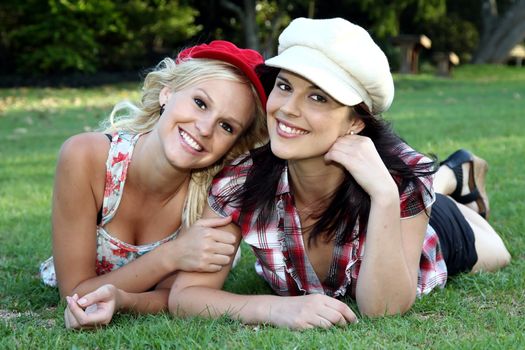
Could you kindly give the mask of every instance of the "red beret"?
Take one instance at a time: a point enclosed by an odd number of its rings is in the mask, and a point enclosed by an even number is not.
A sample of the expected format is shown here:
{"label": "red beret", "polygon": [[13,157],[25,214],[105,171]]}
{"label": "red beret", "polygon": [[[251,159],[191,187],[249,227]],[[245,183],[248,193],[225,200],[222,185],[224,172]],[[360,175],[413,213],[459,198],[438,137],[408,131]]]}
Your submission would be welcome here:
{"label": "red beret", "polygon": [[257,66],[264,63],[264,59],[257,51],[250,49],[243,49],[239,48],[234,44],[228,41],[220,40],[216,40],[206,44],[202,44],[188,48],[180,52],[177,58],[177,62],[190,58],[203,58],[220,60],[231,64],[235,66],[243,72],[256,88],[263,107],[266,108],[266,103],[267,97],[261,82],[255,70]]}

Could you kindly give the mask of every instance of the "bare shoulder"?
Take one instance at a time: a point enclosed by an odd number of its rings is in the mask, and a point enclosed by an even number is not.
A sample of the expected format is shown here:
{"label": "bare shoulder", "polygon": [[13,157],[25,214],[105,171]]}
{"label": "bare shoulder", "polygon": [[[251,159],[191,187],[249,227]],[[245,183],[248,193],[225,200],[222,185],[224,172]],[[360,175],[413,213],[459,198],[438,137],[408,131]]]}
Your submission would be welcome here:
{"label": "bare shoulder", "polygon": [[100,163],[104,164],[107,157],[107,154],[110,146],[110,142],[105,134],[97,132],[90,132],[75,135],[66,140],[62,145],[59,156],[59,162],[64,161],[82,164],[82,167],[97,167]]}
{"label": "bare shoulder", "polygon": [[102,133],[91,132],[79,134],[71,137],[64,142],[61,148],[57,163],[55,182],[55,192],[64,194],[64,191],[69,192],[72,187],[76,189],[75,193],[83,198],[90,194],[95,200],[96,206],[100,207],[104,190],[106,171],[106,162],[110,145],[108,138]]}

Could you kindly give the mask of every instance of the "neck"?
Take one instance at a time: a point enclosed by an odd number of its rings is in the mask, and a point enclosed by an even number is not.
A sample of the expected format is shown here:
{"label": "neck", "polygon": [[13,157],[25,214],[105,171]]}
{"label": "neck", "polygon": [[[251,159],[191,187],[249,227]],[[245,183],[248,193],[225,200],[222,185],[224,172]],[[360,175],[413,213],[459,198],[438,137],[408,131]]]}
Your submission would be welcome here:
{"label": "neck", "polygon": [[343,180],[344,176],[344,170],[340,165],[333,163],[327,164],[323,157],[312,159],[288,161],[290,183],[293,189],[295,202],[297,207],[309,207],[326,199],[334,193]]}
{"label": "neck", "polygon": [[162,200],[168,200],[178,193],[180,189],[186,186],[189,182],[191,171],[190,169],[178,169],[174,167],[163,157],[161,148],[157,137],[153,135],[154,131],[140,137],[135,147],[132,161],[128,170],[128,181],[131,180],[132,186],[151,197],[152,196],[158,197]]}

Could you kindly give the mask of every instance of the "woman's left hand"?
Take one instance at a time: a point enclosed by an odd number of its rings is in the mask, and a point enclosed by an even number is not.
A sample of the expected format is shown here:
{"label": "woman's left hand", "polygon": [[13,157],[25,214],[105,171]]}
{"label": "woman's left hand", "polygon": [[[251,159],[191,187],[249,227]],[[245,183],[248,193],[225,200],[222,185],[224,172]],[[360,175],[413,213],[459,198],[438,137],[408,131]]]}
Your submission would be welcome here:
{"label": "woman's left hand", "polygon": [[397,187],[386,167],[379,155],[373,142],[369,137],[357,135],[345,135],[337,139],[330,149],[325,155],[325,160],[339,163],[346,168],[362,188],[372,197],[381,195],[394,189],[397,191]]}
{"label": "woman's left hand", "polygon": [[68,305],[64,312],[65,324],[66,328],[77,329],[89,329],[109,324],[117,308],[118,289],[112,285],[104,285],[81,298],[76,294],[71,297],[67,295],[66,299]]}

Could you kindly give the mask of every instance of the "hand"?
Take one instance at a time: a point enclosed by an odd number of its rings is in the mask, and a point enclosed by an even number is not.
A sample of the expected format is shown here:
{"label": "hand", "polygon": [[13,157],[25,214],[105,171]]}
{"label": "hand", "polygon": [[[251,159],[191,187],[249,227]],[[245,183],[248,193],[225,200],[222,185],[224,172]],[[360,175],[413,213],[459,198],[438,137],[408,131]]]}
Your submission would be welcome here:
{"label": "hand", "polygon": [[380,157],[372,140],[368,137],[357,135],[346,135],[337,139],[330,149],[325,155],[325,160],[337,162],[346,168],[358,183],[371,197],[375,196],[379,196],[385,193],[395,193],[397,196],[397,187],[391,175]]}
{"label": "hand", "polygon": [[66,295],[67,306],[64,312],[65,324],[66,328],[77,329],[90,329],[95,327],[109,324],[117,308],[118,302],[118,289],[112,285],[107,284],[100,287],[96,290],[87,294],[81,298],[76,294],[71,297]]}
{"label": "hand", "polygon": [[314,328],[316,327],[327,328],[334,326],[345,326],[349,323],[357,323],[358,321],[354,312],[344,303],[334,298],[325,295],[317,294],[294,297],[279,297],[279,304],[272,308],[270,318],[270,322],[275,325],[298,330]]}
{"label": "hand", "polygon": [[201,219],[197,221],[189,228],[180,233],[178,237],[172,242],[179,245],[177,269],[185,271],[204,272],[215,272],[219,271],[225,266],[229,264],[235,251],[236,236],[233,233],[214,228],[221,227],[231,223],[231,216],[223,218],[213,218]]}

